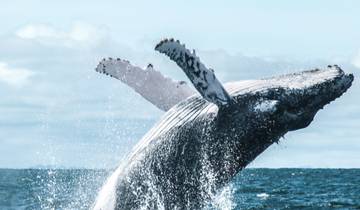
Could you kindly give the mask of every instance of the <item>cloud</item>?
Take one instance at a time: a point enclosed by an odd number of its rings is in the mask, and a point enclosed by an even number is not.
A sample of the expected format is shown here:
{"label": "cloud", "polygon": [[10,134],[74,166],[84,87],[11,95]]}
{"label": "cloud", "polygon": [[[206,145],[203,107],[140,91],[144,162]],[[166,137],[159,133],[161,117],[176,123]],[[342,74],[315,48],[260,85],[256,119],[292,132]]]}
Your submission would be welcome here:
{"label": "cloud", "polygon": [[28,39],[47,38],[57,38],[61,37],[61,34],[59,34],[52,28],[46,25],[38,24],[34,24],[32,25],[28,25],[22,28],[21,28],[15,33],[17,37],[24,39]]}
{"label": "cloud", "polygon": [[91,24],[80,22],[76,22],[67,30],[63,30],[59,29],[47,24],[30,24],[20,28],[15,33],[16,37],[25,40],[30,40],[39,42],[43,44],[50,45],[63,45],[67,47],[77,47],[82,46],[93,47],[97,45],[108,38],[108,30],[103,26],[96,26]]}
{"label": "cloud", "polygon": [[20,87],[26,84],[29,80],[29,79],[33,74],[33,72],[27,69],[23,68],[11,68],[5,63],[4,62],[0,62],[0,82],[3,82],[11,86],[18,87]]}
{"label": "cloud", "polygon": [[352,60],[352,62],[351,62],[355,67],[360,68],[360,49],[358,52]]}

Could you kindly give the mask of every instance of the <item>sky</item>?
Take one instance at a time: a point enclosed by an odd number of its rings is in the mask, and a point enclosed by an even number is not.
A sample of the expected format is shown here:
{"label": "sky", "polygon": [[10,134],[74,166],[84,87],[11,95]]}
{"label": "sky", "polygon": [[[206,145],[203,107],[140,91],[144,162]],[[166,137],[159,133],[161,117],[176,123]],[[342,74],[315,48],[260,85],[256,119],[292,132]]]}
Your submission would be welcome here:
{"label": "sky", "polygon": [[318,113],[309,128],[289,133],[279,143],[272,146],[255,160],[249,167],[300,167],[347,168],[360,167],[360,86],[357,80],[360,68],[360,1],[309,0],[301,1],[234,1],[167,1],[163,0],[145,1],[84,1],[2,0],[0,10],[0,168],[20,168],[52,166],[70,168],[114,168],[126,156],[132,147],[159,119],[163,113],[129,88],[120,82],[95,72],[96,65],[104,57],[118,57],[129,60],[135,65],[144,67],[149,63],[164,74],[178,80],[187,80],[182,71],[164,56],[153,50],[157,42],[166,37],[173,37],[182,41],[190,48],[194,48],[206,65],[214,69],[218,78],[223,82],[260,78],[308,69],[324,67],[329,64],[339,64],[345,71],[354,73],[355,79],[353,86],[347,93]]}

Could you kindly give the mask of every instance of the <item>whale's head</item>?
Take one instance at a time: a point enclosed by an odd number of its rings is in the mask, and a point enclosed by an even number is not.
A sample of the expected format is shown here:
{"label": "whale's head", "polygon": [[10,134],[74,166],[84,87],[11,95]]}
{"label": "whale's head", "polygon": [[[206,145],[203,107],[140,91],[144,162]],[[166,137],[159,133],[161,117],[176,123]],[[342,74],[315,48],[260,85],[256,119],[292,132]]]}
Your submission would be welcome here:
{"label": "whale's head", "polygon": [[350,87],[354,78],[352,74],[345,74],[337,65],[329,66],[325,69],[318,69],[280,76],[262,80],[246,81],[243,84],[231,85],[227,88],[237,104],[246,103],[247,110],[251,110],[252,117],[261,115],[260,119],[266,119],[265,123],[274,122],[276,128],[281,129],[280,133],[285,133],[289,131],[300,129],[308,126],[314,118],[315,114],[327,104],[339,97]]}

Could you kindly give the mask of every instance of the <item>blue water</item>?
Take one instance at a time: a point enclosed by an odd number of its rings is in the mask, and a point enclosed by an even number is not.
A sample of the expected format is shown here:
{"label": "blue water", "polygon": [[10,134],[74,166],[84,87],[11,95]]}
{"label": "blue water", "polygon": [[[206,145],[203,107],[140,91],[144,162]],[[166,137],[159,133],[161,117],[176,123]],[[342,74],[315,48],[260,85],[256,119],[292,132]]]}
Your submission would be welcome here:
{"label": "blue water", "polygon": [[[237,176],[228,188],[228,192],[219,195],[220,205],[216,208],[223,209],[343,209],[360,209],[360,169],[246,169]],[[108,175],[109,172],[104,170],[88,170],[84,169],[72,170],[52,170],[34,169],[18,170],[0,169],[0,210],[15,209],[89,209],[96,197],[97,192]]]}

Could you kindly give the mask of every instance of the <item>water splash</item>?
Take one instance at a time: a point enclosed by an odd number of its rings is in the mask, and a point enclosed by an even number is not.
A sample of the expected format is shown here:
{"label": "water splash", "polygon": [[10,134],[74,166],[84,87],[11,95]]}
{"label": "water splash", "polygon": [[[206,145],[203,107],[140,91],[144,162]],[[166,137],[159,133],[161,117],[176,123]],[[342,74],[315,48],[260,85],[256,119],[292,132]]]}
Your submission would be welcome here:
{"label": "water splash", "polygon": [[205,199],[203,200],[209,199],[206,201],[206,205],[205,210],[230,210],[235,209],[236,205],[233,198],[235,190],[234,186],[231,184],[229,184],[224,187],[219,191],[216,190],[216,175],[217,175],[212,168],[210,164],[207,156],[205,152],[203,152],[204,157],[203,162],[203,166],[201,180],[203,191],[203,195],[201,196]]}
{"label": "water splash", "polygon": [[230,184],[225,187],[218,193],[212,198],[212,203],[211,203],[214,209],[215,208],[217,210],[232,210],[236,208],[236,202],[235,204],[234,199],[235,187],[232,185],[234,184]]}

